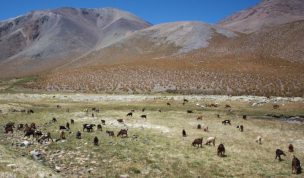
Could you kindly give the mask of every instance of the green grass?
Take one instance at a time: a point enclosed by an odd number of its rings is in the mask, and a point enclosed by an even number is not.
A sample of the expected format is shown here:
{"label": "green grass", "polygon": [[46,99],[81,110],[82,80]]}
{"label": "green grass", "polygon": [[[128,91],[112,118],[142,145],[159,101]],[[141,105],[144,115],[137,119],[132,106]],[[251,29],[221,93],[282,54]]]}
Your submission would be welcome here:
{"label": "green grass", "polygon": [[[0,107],[6,104],[34,109],[34,114],[13,113],[1,114],[0,124],[4,125],[7,121],[13,121],[17,123],[28,123],[35,122],[45,132],[51,132],[53,138],[59,138],[58,126],[63,125],[71,119],[76,121],[76,125],[71,125],[72,133],[67,135],[67,140],[63,142],[52,143],[47,146],[36,144],[26,150],[18,148],[12,148],[11,142],[19,142],[23,133],[16,133],[12,138],[0,133],[1,143],[7,149],[20,153],[37,148],[46,150],[48,160],[40,166],[53,169],[55,166],[66,167],[60,174],[65,177],[73,177],[77,176],[88,177],[118,177],[123,174],[127,174],[131,177],[261,177],[292,177],[291,170],[291,162],[292,154],[287,152],[288,143],[293,143],[297,152],[293,153],[303,162],[304,154],[304,125],[292,124],[279,121],[260,119],[241,119],[242,114],[261,116],[267,113],[303,114],[303,103],[289,103],[277,110],[272,110],[270,103],[259,107],[252,107],[248,102],[234,101],[228,101],[220,102],[220,108],[201,108],[196,106],[196,102],[191,102],[183,106],[180,101],[171,101],[171,106],[166,105],[167,100],[162,99],[143,101],[117,101],[79,102],[63,100],[56,98],[46,98],[46,99],[23,101],[0,100]],[[102,131],[95,131],[91,133],[84,132],[81,140],[75,139],[75,132],[82,129],[82,123],[100,123],[100,119],[105,119],[107,124]],[[125,126],[117,124],[114,120],[123,118],[129,126],[129,138],[110,137],[105,134],[105,130],[112,130],[116,133]],[[216,147],[206,145],[199,149],[192,147],[191,143],[196,138],[203,137],[205,141],[208,136],[216,136]],[[216,155],[216,148],[219,143],[223,143],[226,148],[227,157],[221,158]],[[282,148],[287,154],[282,162],[274,160],[276,148]],[[83,110],[92,107],[100,108],[100,113],[95,113],[95,117],[91,118],[91,111],[87,115]],[[206,132],[196,129],[197,124],[207,125],[210,131]],[[225,119],[232,119],[232,126],[222,126],[221,121]],[[57,117],[58,123],[43,126],[43,124],[50,121],[53,117]],[[263,144],[259,145],[254,142],[258,135],[263,136]],[[144,106],[148,117],[147,121],[140,118]],[[100,146],[93,146],[93,139],[97,135],[100,141]],[[132,118],[127,118],[126,114],[132,109],[137,110]],[[239,132],[235,127],[241,124],[245,126],[245,132]],[[231,104],[233,112],[229,112],[224,108],[225,104]],[[189,136],[184,139],[181,135],[182,128],[186,130]],[[59,150],[64,152],[63,156],[59,158],[55,153]],[[198,115],[203,115],[203,121],[195,120]],[[187,109],[195,110],[193,114],[186,113]],[[138,139],[133,139],[131,135],[139,135]],[[57,104],[63,105],[61,109],[56,108]],[[203,103],[209,103],[213,101],[197,101]],[[94,169],[91,173],[87,172],[90,168]],[[65,112],[68,107],[71,112]],[[53,163],[49,160],[53,156]],[[221,118],[215,116],[219,113]],[[141,126],[148,127],[143,130]],[[3,126],[0,130],[3,134]],[[159,108],[163,112],[158,112]]]}

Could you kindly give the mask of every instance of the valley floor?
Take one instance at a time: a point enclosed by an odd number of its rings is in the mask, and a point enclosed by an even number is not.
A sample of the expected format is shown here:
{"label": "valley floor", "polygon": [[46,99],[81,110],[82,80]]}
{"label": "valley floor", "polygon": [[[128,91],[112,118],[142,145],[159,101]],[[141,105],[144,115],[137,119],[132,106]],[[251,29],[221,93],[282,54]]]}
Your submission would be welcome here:
{"label": "valley floor", "polygon": [[[0,94],[0,144],[1,163],[0,168],[0,176],[8,174],[12,177],[150,177],[291,177],[300,177],[304,174],[295,176],[291,172],[291,159],[294,154],[304,163],[304,99],[299,97],[291,98],[285,98],[275,97],[268,99],[264,97],[246,96],[231,97],[227,96],[175,95],[107,95],[85,94],[17,94]],[[43,133],[50,132],[55,142],[40,144],[34,139],[25,137],[23,131],[5,134],[3,126],[10,121],[16,124],[34,122]],[[203,137],[203,143],[209,137],[216,137],[216,146],[205,145],[201,148],[193,147],[191,143],[196,138]],[[82,130],[82,124],[101,124],[101,120],[105,120],[106,125],[102,125],[102,131],[95,128],[93,132],[86,132]],[[76,124],[70,124],[71,131],[65,131],[66,139],[55,141],[60,136],[59,125],[65,126],[73,118]],[[287,153],[282,162],[275,160],[275,151],[278,147]],[[217,147],[220,143],[224,143],[226,150],[226,157],[217,156]],[[119,129],[128,128],[128,138],[116,137]],[[42,160],[34,160],[30,153],[33,149],[42,154]],[[291,142],[295,148],[295,153],[288,153],[288,146]],[[93,139],[96,135],[99,139],[99,146],[93,146]],[[82,139],[76,139],[75,134],[79,129],[82,133]],[[222,121],[230,118],[232,125],[223,125]],[[114,131],[115,137],[110,137],[106,134],[106,130]],[[258,136],[262,136],[262,144],[258,144],[254,141]],[[203,129],[196,129],[199,123],[203,128],[208,127],[209,132],[204,132]],[[240,132],[235,126],[244,125],[244,132]],[[34,113],[29,114],[19,111],[32,109]],[[26,147],[22,146],[25,140],[33,144]],[[188,137],[182,137],[183,128],[187,131]],[[125,116],[133,109],[135,110],[132,117]],[[273,104],[279,104],[279,109],[273,109]],[[279,116],[278,120],[267,116]],[[124,123],[119,123],[116,119],[123,119]],[[147,119],[143,119],[140,115],[147,115]],[[54,117],[58,120],[55,123],[51,122]],[[190,100],[183,105],[183,99]],[[99,112],[93,111],[92,108],[98,108]],[[242,119],[242,115],[247,115],[247,119]],[[202,116],[202,120],[197,120],[197,116]],[[218,107],[209,107],[212,103]],[[191,109],[193,113],[186,112]]]}

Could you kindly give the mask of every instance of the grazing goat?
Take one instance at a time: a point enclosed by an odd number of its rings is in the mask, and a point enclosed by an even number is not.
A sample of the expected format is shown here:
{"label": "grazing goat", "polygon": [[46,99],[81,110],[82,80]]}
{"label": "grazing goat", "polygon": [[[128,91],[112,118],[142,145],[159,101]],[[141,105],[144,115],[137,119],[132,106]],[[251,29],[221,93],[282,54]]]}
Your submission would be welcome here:
{"label": "grazing goat", "polygon": [[237,126],[237,127],[242,133],[244,130],[244,126],[242,125]]}
{"label": "grazing goat", "polygon": [[212,142],[213,146],[215,146],[215,141],[216,137],[211,137],[207,138],[205,145],[211,145]]}
{"label": "grazing goat", "polygon": [[281,157],[282,155],[286,156],[284,152],[280,149],[276,149],[276,153],[275,151],[276,155],[275,159],[279,158],[277,159],[280,161],[282,161]]}
{"label": "grazing goat", "polygon": [[217,118],[220,118],[220,116],[221,115],[217,114]]}
{"label": "grazing goat", "polygon": [[70,129],[70,125],[67,121],[66,126],[66,127],[69,131]]}
{"label": "grazing goat", "polygon": [[231,108],[231,106],[227,104],[226,103],[225,108]]}
{"label": "grazing goat", "polygon": [[193,113],[193,111],[191,110],[187,110],[187,113]]}
{"label": "grazing goat", "polygon": [[77,139],[81,139],[81,132],[79,131],[76,132],[76,137]]}
{"label": "grazing goat", "polygon": [[243,115],[242,117],[245,121],[247,119],[247,115]]}
{"label": "grazing goat", "polygon": [[143,118],[147,119],[147,115],[141,115],[141,118]]}
{"label": "grazing goat", "polygon": [[12,126],[8,127],[6,125],[5,129],[5,133],[9,133],[9,132],[13,133],[13,127]]}
{"label": "grazing goat", "polygon": [[105,125],[106,121],[105,120],[101,120],[102,125]]}
{"label": "grazing goat", "polygon": [[71,124],[74,124],[75,123],[74,119],[72,119],[70,120]]}
{"label": "grazing goat", "polygon": [[142,112],[145,112],[145,108],[144,109],[143,107]]}
{"label": "grazing goat", "polygon": [[197,117],[197,120],[202,120],[203,116],[201,115]]}
{"label": "grazing goat", "polygon": [[187,137],[186,131],[183,129],[182,131],[182,135],[183,137]]}
{"label": "grazing goat", "polygon": [[51,134],[49,131],[46,135],[42,135],[37,141],[42,144],[43,141],[45,140],[49,141],[50,139],[53,143],[53,140],[51,136]]}
{"label": "grazing goat", "polygon": [[21,131],[22,129],[23,131],[24,125],[22,124],[18,124],[17,126],[17,130]]}
{"label": "grazing goat", "polygon": [[225,156],[225,148],[223,144],[220,144],[217,149],[217,155],[221,157]]}
{"label": "grazing goat", "polygon": [[167,104],[168,106],[172,106],[171,105],[168,101]]}
{"label": "grazing goat", "polygon": [[34,138],[35,134],[35,130],[29,128],[26,132],[25,130],[25,133],[24,137],[30,137],[32,135]]}
{"label": "grazing goat", "polygon": [[121,136],[121,138],[124,138],[128,137],[128,132],[127,134],[128,130],[129,129],[121,129],[117,135],[117,137]]}
{"label": "grazing goat", "polygon": [[107,129],[106,133],[110,136],[114,136],[114,131],[108,131]]}
{"label": "grazing goat", "polygon": [[94,137],[94,141],[93,141],[95,146],[98,146],[99,144],[99,140],[97,136]]}
{"label": "grazing goat", "polygon": [[61,140],[65,140],[66,139],[65,134],[65,132],[63,131],[61,131],[60,138]]}
{"label": "grazing goat", "polygon": [[117,119],[117,122],[120,123],[124,123],[123,119]]}
{"label": "grazing goat", "polygon": [[102,131],[102,127],[101,124],[98,124],[97,126],[97,130],[98,130]]}
{"label": "grazing goat", "polygon": [[58,121],[57,120],[54,116],[52,119],[53,124],[54,123]]}
{"label": "grazing goat", "polygon": [[128,112],[126,116],[128,116],[132,117],[133,115],[132,111],[131,113],[130,111],[129,114]]}
{"label": "grazing goat", "polygon": [[260,136],[258,136],[255,141],[259,144],[262,144],[262,137]]}
{"label": "grazing goat", "polygon": [[208,132],[209,131],[208,126],[207,126],[203,128],[204,132]]}
{"label": "grazing goat", "polygon": [[274,104],[273,107],[273,109],[278,109],[280,106],[278,104]]}
{"label": "grazing goat", "polygon": [[97,125],[94,124],[83,124],[83,131],[86,130],[88,131],[86,132],[92,132],[94,127]]}
{"label": "grazing goat", "polygon": [[64,126],[59,126],[59,130],[66,130],[68,129]]}
{"label": "grazing goat", "polygon": [[197,148],[201,147],[202,149],[203,138],[198,138],[196,139],[192,142],[192,146],[195,146],[193,147],[197,146]]}
{"label": "grazing goat", "polygon": [[293,155],[292,164],[292,174],[300,174],[302,170],[300,160],[294,156]]}
{"label": "grazing goat", "polygon": [[222,124],[226,125],[227,124],[231,125],[231,121],[229,120],[226,120],[222,121]]}
{"label": "grazing goat", "polygon": [[289,152],[294,152],[294,148],[292,144],[289,144],[288,148]]}
{"label": "grazing goat", "polygon": [[197,129],[201,129],[201,124],[198,124],[197,127]]}

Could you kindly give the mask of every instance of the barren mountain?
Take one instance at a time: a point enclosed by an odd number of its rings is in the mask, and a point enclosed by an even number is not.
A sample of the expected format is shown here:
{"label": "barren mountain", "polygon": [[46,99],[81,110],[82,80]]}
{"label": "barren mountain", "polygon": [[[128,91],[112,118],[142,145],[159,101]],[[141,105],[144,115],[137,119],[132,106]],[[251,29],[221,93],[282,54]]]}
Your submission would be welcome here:
{"label": "barren mountain", "polygon": [[264,0],[256,6],[255,6],[246,10],[243,10],[227,18],[220,23],[220,25],[226,28],[237,31],[247,33],[258,31],[261,29],[272,27],[283,24],[295,21],[304,19],[304,0]]}
{"label": "barren mountain", "polygon": [[[73,66],[78,66],[102,64],[122,63],[136,59],[139,57],[142,59],[153,59],[164,58],[168,56],[175,55],[192,51],[196,49],[207,48],[215,36],[219,36],[229,39],[235,38],[239,35],[231,31],[217,26],[199,22],[175,22],[173,23],[168,23],[157,25],[133,32],[116,43],[100,50],[96,50],[89,54],[73,62]],[[71,63],[66,66],[70,67]]]}
{"label": "barren mountain", "polygon": [[[0,68],[2,77],[23,74],[33,74],[62,65],[69,61],[94,49],[100,49],[118,41],[130,32],[151,26],[147,22],[127,12],[111,8],[95,9],[86,9],[60,8],[60,9],[40,11],[35,11],[26,15],[4,21],[0,23]],[[19,69],[17,73],[14,69]]]}

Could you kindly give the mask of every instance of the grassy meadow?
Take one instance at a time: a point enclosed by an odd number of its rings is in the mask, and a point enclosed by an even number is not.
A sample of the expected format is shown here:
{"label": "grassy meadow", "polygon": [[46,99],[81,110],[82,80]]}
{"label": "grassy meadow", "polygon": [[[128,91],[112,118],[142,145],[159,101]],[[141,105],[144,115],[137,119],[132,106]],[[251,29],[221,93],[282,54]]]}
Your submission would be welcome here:
{"label": "grassy meadow", "polygon": [[[73,100],[73,94],[67,97],[59,94],[51,95],[31,95],[13,94],[9,96],[3,94],[0,98],[0,118],[1,130],[0,139],[2,156],[8,160],[0,163],[0,173],[12,173],[18,177],[156,177],[303,177],[303,173],[298,176],[291,174],[291,159],[294,154],[304,163],[304,123],[290,123],[273,119],[267,119],[262,116],[266,114],[304,115],[304,102],[280,102],[280,109],[272,109],[272,101],[259,105],[253,106],[251,101],[239,100],[196,99],[190,96],[189,102],[183,105],[181,100],[172,98],[164,95],[158,96],[153,99],[143,99],[133,100],[127,99],[105,100],[88,98],[80,100]],[[50,132],[54,140],[60,136],[59,125],[64,125],[74,118],[75,124],[70,126],[72,132],[66,132],[66,140],[62,141],[39,144],[34,139],[23,138],[23,132],[17,131],[12,134],[4,134],[4,125],[11,120],[17,124],[35,122],[44,133]],[[196,148],[191,145],[193,139],[203,137],[204,143],[208,137],[216,137],[216,147],[205,145],[201,148]],[[102,131],[98,131],[95,126],[93,133],[82,132],[82,125],[86,123],[101,124],[101,118],[107,122],[102,127]],[[29,152],[35,149],[41,151],[45,159],[39,162],[32,159]],[[287,153],[282,162],[275,160],[275,151],[278,147]],[[217,157],[217,147],[220,143],[224,143],[227,157]],[[128,128],[128,138],[116,137],[118,131],[123,128]],[[33,109],[35,113],[31,114],[9,111],[13,109]],[[27,147],[21,147],[16,145],[26,139],[34,144]],[[288,153],[288,146],[291,142],[295,148],[295,153]],[[221,121],[230,118],[232,125],[222,125]],[[208,126],[209,131],[205,132],[201,129],[196,129],[199,123],[203,127]],[[98,146],[93,146],[93,139],[96,135],[100,142]],[[75,134],[79,129],[82,133],[82,139],[76,139]],[[106,134],[106,130],[115,131],[115,137],[111,137]],[[262,145],[258,144],[254,141],[258,136],[262,136]],[[217,103],[219,107],[201,107],[212,103]],[[244,125],[244,132],[240,132],[235,126]],[[127,117],[126,114],[134,109],[133,117]],[[186,130],[188,137],[182,137],[182,129]],[[10,163],[17,164],[17,168],[6,166]],[[101,109],[98,113],[91,110],[93,107]],[[147,119],[140,118],[141,114],[147,114]],[[246,120],[242,119],[243,114],[249,115]],[[54,116],[58,122],[50,123]],[[116,119],[123,119],[124,123],[118,123]],[[224,108],[227,103],[232,108]],[[202,116],[202,120],[197,120],[197,116]],[[193,113],[187,113],[186,110],[193,110]],[[43,174],[36,173],[42,170]],[[170,102],[170,107],[165,103]],[[62,108],[56,108],[58,104]]]}

